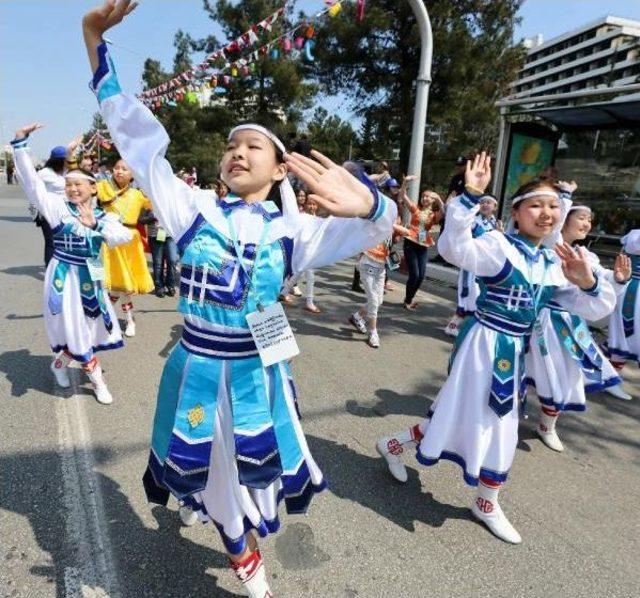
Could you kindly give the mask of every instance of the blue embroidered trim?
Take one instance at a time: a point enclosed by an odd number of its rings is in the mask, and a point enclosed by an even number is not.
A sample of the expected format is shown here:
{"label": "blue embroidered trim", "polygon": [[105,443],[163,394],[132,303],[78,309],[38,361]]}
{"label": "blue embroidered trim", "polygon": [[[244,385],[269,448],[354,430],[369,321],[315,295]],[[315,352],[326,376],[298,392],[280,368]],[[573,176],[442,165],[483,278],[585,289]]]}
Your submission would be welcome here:
{"label": "blue embroidered trim", "polygon": [[121,93],[122,91],[116,75],[115,67],[110,57],[106,43],[102,42],[97,48],[97,51],[99,63],[90,85],[91,90],[95,93],[99,103],[110,97]]}
{"label": "blue embroidered trim", "polygon": [[27,147],[27,144],[28,136],[26,136],[20,139],[15,139],[10,142],[14,149],[21,149]]}
{"label": "blue embroidered trim", "polygon": [[190,226],[177,241],[177,246],[180,253],[183,253],[185,249],[193,239],[197,233],[200,227],[206,222],[203,216],[199,212]]}
{"label": "blue embroidered trim", "polygon": [[471,486],[478,486],[479,478],[483,477],[495,482],[500,483],[506,481],[509,472],[498,472],[485,468],[481,468],[478,476],[468,473],[465,459],[456,453],[448,451],[442,451],[438,458],[431,458],[423,455],[418,447],[416,453],[417,461],[426,466],[431,466],[436,464],[442,459],[451,461],[459,465],[463,470],[463,477],[465,482]]}
{"label": "blue embroidered trim", "polygon": [[91,360],[95,352],[110,350],[120,348],[124,346],[124,342],[121,340],[113,343],[94,346],[91,350],[83,354],[76,354],[69,352],[67,344],[51,346],[53,353],[57,353],[63,350],[68,352],[73,358],[75,360],[81,363],[86,363]]}
{"label": "blue embroidered trim", "polygon": [[496,284],[506,279],[514,269],[512,263],[506,260],[501,270],[496,275],[488,277],[479,277],[483,282],[489,285]]}
{"label": "blue embroidered trim", "polygon": [[598,276],[594,274],[595,280],[595,282],[593,286],[588,289],[582,289],[583,292],[591,296],[598,296],[600,292],[599,280]]}
{"label": "blue embroidered trim", "polygon": [[471,209],[478,205],[482,195],[475,195],[471,193],[465,189],[460,197],[460,203],[469,209]]}

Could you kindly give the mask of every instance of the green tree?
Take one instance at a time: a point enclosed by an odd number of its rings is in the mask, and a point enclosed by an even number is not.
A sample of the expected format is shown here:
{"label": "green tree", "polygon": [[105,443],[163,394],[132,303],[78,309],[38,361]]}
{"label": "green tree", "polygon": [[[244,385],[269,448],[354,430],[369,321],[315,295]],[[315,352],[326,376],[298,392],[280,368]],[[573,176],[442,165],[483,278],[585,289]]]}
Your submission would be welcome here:
{"label": "green tree", "polygon": [[[238,120],[257,120],[269,126],[281,127],[283,122],[287,122],[287,128],[292,129],[301,122],[303,111],[311,107],[317,88],[307,80],[312,67],[300,59],[288,57],[279,48],[279,58],[272,58],[268,53],[257,62],[255,70],[250,76],[234,78],[225,99],[230,110],[235,114]],[[241,0],[232,3],[228,0],[203,0],[205,9],[211,18],[221,26],[226,39],[236,39],[247,31],[251,26],[271,14],[283,4],[278,0]],[[275,22],[270,37],[261,39],[261,43],[265,43],[281,34],[292,27],[291,10]],[[217,40],[213,37],[197,40],[192,43],[193,50],[212,52],[219,46]],[[246,54],[247,50],[243,50],[242,55]]]}
{"label": "green tree", "polygon": [[[497,135],[498,112],[493,103],[508,92],[508,85],[515,77],[524,57],[524,50],[511,42],[521,0],[430,0],[428,6],[433,32],[434,51],[428,122],[442,133],[438,147],[427,138],[426,156],[451,156],[484,147],[493,149]],[[364,119],[362,145],[380,155],[381,146],[389,148],[381,154],[389,156],[391,148],[400,148],[400,163],[403,170],[408,162],[417,71],[419,62],[420,40],[415,18],[408,4],[390,0],[380,0],[368,8],[366,18],[358,24],[353,16],[353,6],[344,6],[346,15],[332,20],[330,26],[319,28],[314,75],[324,93],[345,93],[357,114]]]}
{"label": "green tree", "polygon": [[310,138],[314,148],[330,156],[335,160],[341,162],[349,158],[349,152],[350,148],[355,148],[358,144],[358,138],[355,132],[349,123],[344,121],[339,117],[335,115],[330,116],[327,110],[322,107],[317,107],[307,126]]}

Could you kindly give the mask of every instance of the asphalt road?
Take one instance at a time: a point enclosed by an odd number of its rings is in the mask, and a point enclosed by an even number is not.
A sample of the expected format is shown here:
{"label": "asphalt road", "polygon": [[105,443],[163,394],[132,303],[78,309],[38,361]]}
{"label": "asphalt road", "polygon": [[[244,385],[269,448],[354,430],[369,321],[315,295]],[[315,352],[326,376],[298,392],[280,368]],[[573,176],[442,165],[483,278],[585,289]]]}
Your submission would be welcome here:
{"label": "asphalt road", "polygon": [[[346,317],[362,297],[348,289],[353,264],[347,263],[317,273],[317,303],[324,313],[315,317],[294,306],[289,311],[302,352],[295,365],[304,425],[312,449],[329,482],[330,490],[315,498],[307,517],[282,515],[284,526],[279,534],[261,542],[272,586],[277,596],[380,597],[627,597],[640,595],[640,522],[636,502],[639,494],[640,380],[636,367],[627,368],[628,387],[639,399],[626,403],[601,394],[591,396],[587,414],[563,416],[559,429],[567,451],[555,454],[535,439],[536,404],[530,400],[530,419],[522,423],[520,445],[510,479],[502,496],[502,506],[524,538],[521,546],[504,545],[471,519],[468,508],[475,493],[464,485],[458,467],[445,462],[430,469],[411,461],[407,484],[394,483],[373,448],[378,435],[412,424],[423,416],[444,378],[451,344],[439,329],[452,311],[453,290],[426,281],[419,313],[402,311],[400,283],[388,294],[380,315],[381,349],[373,350],[347,324]],[[115,403],[108,407],[98,405],[82,372],[75,370],[71,392],[56,391],[49,369],[50,355],[42,320],[42,238],[30,220],[18,187],[0,187],[0,596],[39,597],[103,596],[175,598],[242,595],[238,584],[227,568],[221,542],[212,526],[180,527],[174,501],[169,510],[146,504],[140,480],[146,463],[157,386],[164,361],[181,332],[174,300],[147,296],[136,299],[138,334],[124,349],[100,356]]]}

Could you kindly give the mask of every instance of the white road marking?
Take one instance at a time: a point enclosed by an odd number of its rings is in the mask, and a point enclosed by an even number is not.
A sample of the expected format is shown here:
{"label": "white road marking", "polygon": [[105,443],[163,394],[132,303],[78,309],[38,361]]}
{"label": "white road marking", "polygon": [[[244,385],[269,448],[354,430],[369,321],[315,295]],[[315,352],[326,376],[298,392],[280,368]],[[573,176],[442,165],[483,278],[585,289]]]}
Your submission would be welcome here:
{"label": "white road marking", "polygon": [[88,397],[78,395],[76,371],[70,371],[73,394],[70,398],[59,397],[56,407],[56,415],[58,423],[58,439],[64,488],[64,501],[66,509],[66,540],[70,554],[74,555],[74,566],[67,567],[64,572],[65,598],[116,598],[120,596],[109,536],[104,514],[104,506],[100,484],[95,473],[95,464],[90,444],[90,433],[84,405]]}

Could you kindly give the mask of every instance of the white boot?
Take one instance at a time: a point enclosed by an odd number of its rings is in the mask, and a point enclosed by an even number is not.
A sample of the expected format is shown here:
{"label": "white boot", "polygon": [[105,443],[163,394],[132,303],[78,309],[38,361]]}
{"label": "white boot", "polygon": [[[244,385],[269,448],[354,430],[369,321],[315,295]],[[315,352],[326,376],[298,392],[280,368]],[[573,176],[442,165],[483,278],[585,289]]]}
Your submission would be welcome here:
{"label": "white boot", "polygon": [[376,450],[386,461],[391,475],[398,481],[403,483],[407,481],[408,477],[407,471],[401,456],[405,449],[414,449],[422,435],[417,425],[404,430],[392,436],[387,436],[378,440],[376,444]]}
{"label": "white boot", "polygon": [[91,372],[85,370],[94,387],[97,401],[102,404],[107,405],[113,403],[113,398],[107,387],[102,374],[101,364],[97,363]]}
{"label": "white boot", "polygon": [[537,432],[544,444],[553,450],[559,452],[564,452],[564,447],[556,431],[556,423],[559,415],[548,415],[542,411],[540,414],[540,421],[537,430]]}
{"label": "white boot", "polygon": [[464,319],[456,314],[449,320],[446,326],[443,330],[444,330],[445,335],[453,337],[457,337],[459,332],[460,327]]}
{"label": "white boot", "polygon": [[632,400],[632,396],[623,390],[621,383],[607,388],[604,391],[611,395],[622,400]]}
{"label": "white boot", "polygon": [[190,527],[196,524],[198,520],[198,516],[189,506],[182,505],[179,509],[179,515],[182,522],[184,526]]}
{"label": "white boot", "polygon": [[247,592],[249,598],[273,598],[273,594],[270,589],[266,576],[266,570],[259,550],[257,549],[239,563],[231,563],[231,566],[237,576],[243,584],[244,588]]}
{"label": "white boot", "polygon": [[72,385],[69,378],[68,367],[72,360],[64,351],[60,351],[55,357],[50,366],[58,385],[63,388],[68,388]]}
{"label": "white boot", "polygon": [[125,336],[130,337],[134,337],[136,333],[136,329],[135,320],[133,316],[133,307],[132,305],[125,311],[126,317],[126,327],[124,332]]}
{"label": "white boot", "polygon": [[375,348],[379,348],[380,346],[380,341],[379,336],[377,330],[372,330],[369,334],[368,343],[370,347]]}
{"label": "white boot", "polygon": [[517,531],[508,520],[498,503],[498,498],[499,488],[491,488],[480,482],[478,488],[478,493],[471,509],[472,515],[486,526],[495,536],[504,541],[513,544],[517,544],[521,543],[521,537]]}

